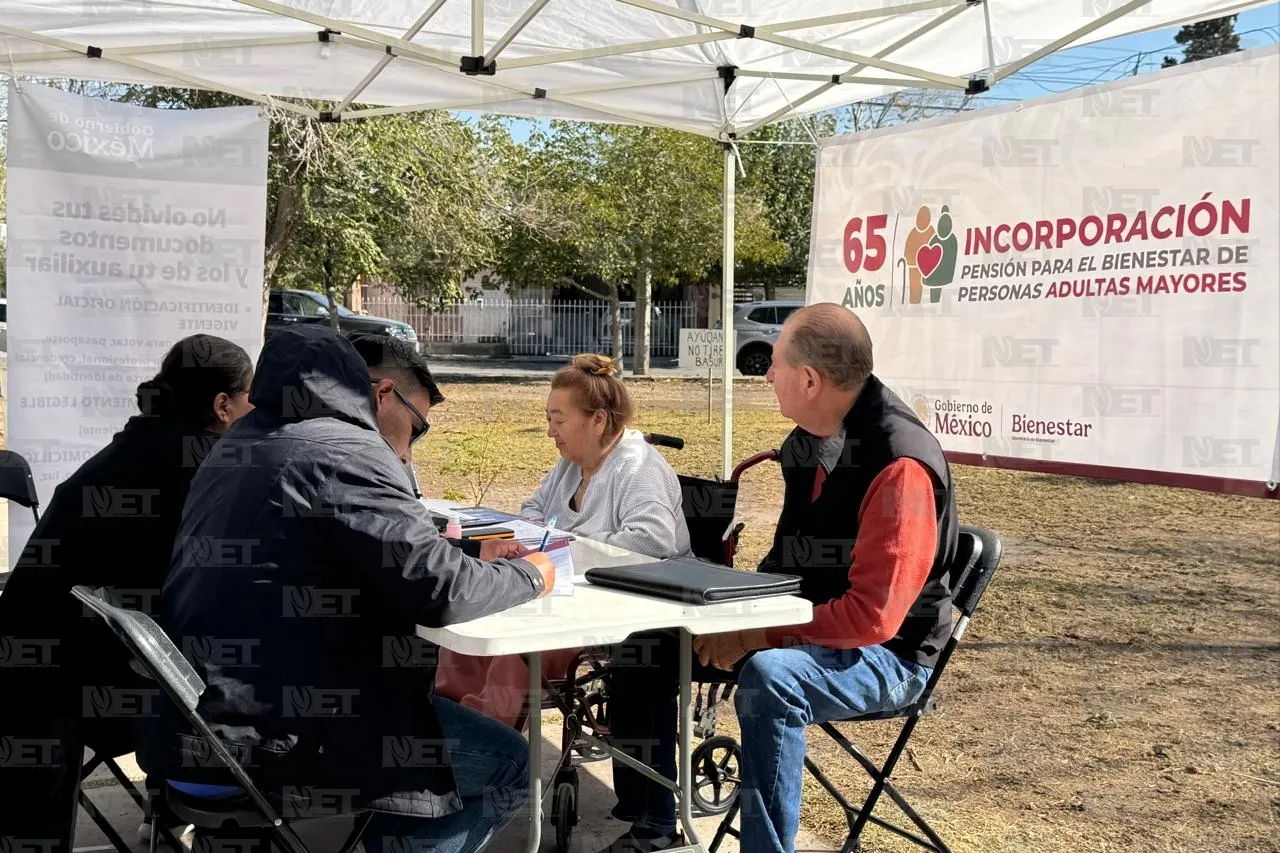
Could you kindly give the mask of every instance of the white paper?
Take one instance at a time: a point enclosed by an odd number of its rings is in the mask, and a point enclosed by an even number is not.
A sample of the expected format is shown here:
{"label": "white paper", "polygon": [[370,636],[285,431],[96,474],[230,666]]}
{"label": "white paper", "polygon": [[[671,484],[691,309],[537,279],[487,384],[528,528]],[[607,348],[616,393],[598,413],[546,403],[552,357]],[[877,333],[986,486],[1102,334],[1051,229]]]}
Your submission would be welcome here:
{"label": "white paper", "polygon": [[555,585],[552,591],[551,596],[572,596],[574,592],[574,569],[571,546],[566,545],[561,547],[545,552],[551,559],[555,567]]}

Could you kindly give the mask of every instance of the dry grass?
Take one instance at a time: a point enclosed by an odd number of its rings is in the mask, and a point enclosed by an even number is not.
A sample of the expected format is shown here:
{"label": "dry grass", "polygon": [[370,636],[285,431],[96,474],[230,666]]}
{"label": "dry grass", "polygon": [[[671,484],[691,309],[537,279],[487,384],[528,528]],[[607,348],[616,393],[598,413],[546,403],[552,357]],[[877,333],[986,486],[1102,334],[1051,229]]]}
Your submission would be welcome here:
{"label": "dry grass", "polygon": [[[1246,853],[1280,850],[1280,715],[1277,703],[1280,639],[1280,504],[1194,492],[957,467],[961,520],[993,528],[1006,540],[1006,557],[939,692],[939,710],[919,725],[911,746],[919,770],[905,760],[895,774],[898,785],[959,853],[1042,851],[1210,851]],[[439,474],[452,442],[498,421],[492,450],[506,468],[484,503],[514,509],[557,457],[543,434],[543,383],[449,384],[449,402],[432,413],[433,430],[416,461],[426,491],[467,490],[461,476]],[[719,471],[719,418],[708,422],[705,384],[660,381],[635,385],[642,429],[683,435],[685,451],[663,451],[681,473],[711,475]],[[776,412],[768,388],[745,382],[736,387],[735,456],[778,445],[790,427]],[[760,467],[745,484],[739,512],[747,522],[739,565],[752,566],[767,547],[781,496],[777,473]],[[844,818],[814,784],[805,790],[804,826],[827,840],[840,837]],[[811,746],[820,763],[851,787],[861,781],[817,732]],[[878,757],[896,732],[879,724],[848,727],[851,738]],[[863,848],[871,853],[914,849],[879,830],[869,831]]]}

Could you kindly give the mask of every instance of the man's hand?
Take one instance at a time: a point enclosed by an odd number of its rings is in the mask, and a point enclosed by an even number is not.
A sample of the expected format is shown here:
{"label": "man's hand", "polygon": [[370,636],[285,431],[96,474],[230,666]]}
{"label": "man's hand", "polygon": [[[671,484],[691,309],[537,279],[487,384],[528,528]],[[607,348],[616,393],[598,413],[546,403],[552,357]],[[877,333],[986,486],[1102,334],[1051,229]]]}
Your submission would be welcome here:
{"label": "man's hand", "polygon": [[528,549],[515,539],[489,539],[481,542],[480,549],[480,559],[486,561],[492,561],[505,558],[521,557],[529,553]]}
{"label": "man's hand", "polygon": [[550,557],[542,552],[535,552],[524,555],[522,558],[536,567],[542,576],[543,582],[543,590],[538,597],[542,598],[550,594],[554,587],[555,581],[555,567]]}
{"label": "man's hand", "polygon": [[711,666],[726,671],[732,671],[735,665],[750,652],[769,646],[764,630],[749,630],[694,637],[694,649],[699,661],[705,666]]}

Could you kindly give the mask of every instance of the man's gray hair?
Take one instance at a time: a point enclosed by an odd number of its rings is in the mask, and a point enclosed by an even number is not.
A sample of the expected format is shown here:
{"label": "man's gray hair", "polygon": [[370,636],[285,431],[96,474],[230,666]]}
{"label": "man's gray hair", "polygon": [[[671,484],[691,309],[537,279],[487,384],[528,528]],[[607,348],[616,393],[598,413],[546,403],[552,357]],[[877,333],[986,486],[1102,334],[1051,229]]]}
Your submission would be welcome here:
{"label": "man's gray hair", "polygon": [[854,390],[867,380],[873,369],[872,343],[868,332],[860,319],[851,311],[834,303],[818,303],[795,311],[788,319],[785,326],[790,333],[788,359],[793,367],[810,366],[825,380],[841,390]]}

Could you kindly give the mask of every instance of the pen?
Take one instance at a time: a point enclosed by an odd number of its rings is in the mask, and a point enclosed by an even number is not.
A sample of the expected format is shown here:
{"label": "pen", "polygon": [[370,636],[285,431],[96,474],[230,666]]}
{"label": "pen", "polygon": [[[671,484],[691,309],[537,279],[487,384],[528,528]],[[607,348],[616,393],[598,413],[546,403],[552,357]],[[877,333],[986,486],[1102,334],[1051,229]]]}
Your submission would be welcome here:
{"label": "pen", "polygon": [[551,530],[555,525],[558,517],[554,516],[549,519],[548,526],[538,550],[539,552],[544,551],[548,543],[551,534]]}

